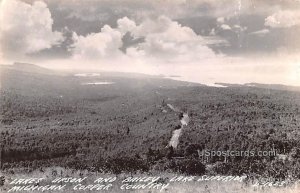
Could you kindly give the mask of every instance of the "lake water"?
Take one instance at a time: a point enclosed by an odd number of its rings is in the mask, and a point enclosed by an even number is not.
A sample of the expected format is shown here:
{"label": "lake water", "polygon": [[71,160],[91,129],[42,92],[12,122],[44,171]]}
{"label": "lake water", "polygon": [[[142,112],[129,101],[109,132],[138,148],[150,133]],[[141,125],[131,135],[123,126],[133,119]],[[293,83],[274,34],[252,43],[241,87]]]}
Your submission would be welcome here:
{"label": "lake water", "polygon": [[74,76],[79,77],[96,77],[101,75],[98,73],[77,73],[79,74],[74,74]]}
{"label": "lake water", "polygon": [[115,83],[113,82],[101,81],[103,82],[93,82],[83,83],[80,85],[110,85]]}

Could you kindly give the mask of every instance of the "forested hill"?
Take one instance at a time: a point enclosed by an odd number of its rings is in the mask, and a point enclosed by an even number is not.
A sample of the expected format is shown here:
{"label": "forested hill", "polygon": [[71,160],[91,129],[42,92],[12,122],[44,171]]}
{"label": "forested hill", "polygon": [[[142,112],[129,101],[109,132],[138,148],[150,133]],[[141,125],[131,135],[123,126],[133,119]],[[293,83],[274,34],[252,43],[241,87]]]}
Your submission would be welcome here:
{"label": "forested hill", "polygon": [[26,63],[25,63],[16,62],[11,65],[0,65],[0,68],[3,70],[10,70],[22,72],[34,73],[45,74],[52,74],[59,73],[52,70],[45,68],[39,66],[34,64]]}
{"label": "forested hill", "polygon": [[[2,149],[1,147],[2,170],[9,171],[17,168],[40,169],[57,165],[64,167],[114,173],[144,171],[170,171],[191,174],[217,174],[238,175],[247,174],[271,177],[278,179],[290,178],[299,179],[300,157],[300,129],[300,92],[283,90],[259,88],[255,86],[230,86],[225,88],[211,87],[193,83],[178,81],[149,75],[106,72],[58,72],[31,65],[21,66],[1,66],[0,118]],[[244,156],[227,158],[223,156],[206,158],[200,157],[198,151],[211,149],[220,151],[231,150],[240,150],[269,151],[275,149],[281,156],[250,157]],[[181,127],[182,112],[188,113],[189,119],[189,124],[183,128],[182,133],[179,137],[178,148],[174,149],[168,147],[173,131]],[[172,111],[169,104],[181,111]]]}

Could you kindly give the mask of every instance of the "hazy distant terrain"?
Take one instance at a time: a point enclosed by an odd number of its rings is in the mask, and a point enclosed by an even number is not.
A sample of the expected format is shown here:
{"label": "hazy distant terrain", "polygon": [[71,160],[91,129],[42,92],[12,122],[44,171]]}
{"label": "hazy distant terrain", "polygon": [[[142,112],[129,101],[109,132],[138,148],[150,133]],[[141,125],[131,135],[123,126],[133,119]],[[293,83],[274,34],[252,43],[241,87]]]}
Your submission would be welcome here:
{"label": "hazy distant terrain", "polygon": [[[206,173],[215,174],[267,176],[279,179],[291,178],[300,179],[300,129],[300,92],[282,87],[278,88],[271,85],[243,85],[235,86],[229,85],[225,88],[210,87],[199,84],[177,81],[160,77],[147,75],[105,72],[75,72],[56,72],[33,65],[20,65],[1,66],[1,93],[0,97],[2,150],[1,155],[2,163],[1,170],[6,171],[26,167],[32,170],[55,166],[114,173],[157,170],[177,172],[189,174],[202,174]],[[225,157],[214,157],[204,160],[199,158],[198,152],[205,149],[218,150],[269,150],[276,149],[281,155],[286,157],[285,161],[276,157],[236,157],[225,160]],[[183,129],[176,149],[168,147],[174,129],[179,128],[182,112],[188,113],[190,121]],[[177,112],[169,108],[168,103],[179,109]]]}
{"label": "hazy distant terrain", "polygon": [[254,83],[238,84],[221,83],[216,83],[217,85],[221,85],[227,87],[252,87],[261,88],[277,90],[294,91],[300,91],[300,87],[296,86],[290,86],[278,84],[266,84]]}

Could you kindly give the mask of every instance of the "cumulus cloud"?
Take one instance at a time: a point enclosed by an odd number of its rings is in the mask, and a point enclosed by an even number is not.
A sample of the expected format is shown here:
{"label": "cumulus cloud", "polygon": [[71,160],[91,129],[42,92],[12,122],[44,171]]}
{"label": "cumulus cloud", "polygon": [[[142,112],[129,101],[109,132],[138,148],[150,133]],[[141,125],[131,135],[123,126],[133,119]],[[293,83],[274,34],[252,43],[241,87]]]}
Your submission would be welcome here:
{"label": "cumulus cloud", "polygon": [[235,31],[243,31],[247,30],[247,27],[246,26],[234,25],[233,28]]}
{"label": "cumulus cloud", "polygon": [[128,32],[134,31],[136,28],[136,23],[128,18],[129,17],[126,17],[119,19],[117,22],[119,30],[124,34]]}
{"label": "cumulus cloud", "polygon": [[[75,58],[102,58],[116,56],[116,55],[134,59],[138,58],[149,59],[154,59],[166,62],[181,62],[215,57],[215,53],[207,46],[208,42],[202,37],[196,34],[191,28],[183,26],[176,22],[165,16],[161,16],[155,19],[147,19],[138,25],[132,20],[126,17],[122,18],[117,21],[118,26],[116,28],[112,28],[106,24],[99,33],[93,33],[86,36],[78,36],[75,32],[73,36],[74,43],[70,48]],[[122,39],[126,33],[130,33],[135,38],[143,38],[144,41],[137,43],[137,44],[127,48],[124,55],[120,50],[123,44]]]}
{"label": "cumulus cloud", "polygon": [[215,36],[216,35],[216,31],[215,28],[212,28],[212,29],[209,34],[211,36]]}
{"label": "cumulus cloud", "polygon": [[120,49],[123,45],[123,39],[124,35],[128,32],[134,31],[136,28],[135,22],[126,17],[117,20],[117,28],[113,28],[109,25],[105,25],[100,32],[96,33],[91,33],[85,36],[78,35],[74,31],[72,39],[74,43],[69,46],[69,50],[73,54],[73,58],[80,59],[105,59],[112,58],[116,59],[118,57],[122,56],[123,54]]}
{"label": "cumulus cloud", "polygon": [[[131,32],[137,37],[144,36],[146,41],[140,44],[135,50],[141,53],[150,57],[158,58],[162,58],[168,61],[188,61],[193,59],[202,58],[206,58],[215,57],[214,53],[211,49],[207,47],[206,42],[204,38],[196,34],[192,29],[188,27],[182,26],[178,23],[164,16],[160,16],[155,20],[147,20],[141,23],[136,29]],[[130,50],[131,55],[134,50]]]}
{"label": "cumulus cloud", "polygon": [[106,25],[101,29],[101,32],[88,34],[87,36],[78,36],[74,31],[73,35],[73,39],[74,43],[70,46],[70,51],[72,51],[73,55],[74,58],[81,59],[95,59],[108,57],[113,57],[113,56],[121,54],[121,52],[119,49],[122,45],[122,35],[120,31],[116,29],[112,29],[110,26]]}
{"label": "cumulus cloud", "polygon": [[0,43],[5,56],[14,55],[23,55],[35,53],[44,49],[50,48],[54,45],[59,44],[63,39],[62,33],[58,32],[52,30],[53,21],[51,17],[51,14],[45,3],[40,1],[36,1],[31,5],[20,1],[14,0],[5,1],[2,5],[0,15]]}
{"label": "cumulus cloud", "polygon": [[295,26],[300,24],[300,15],[299,11],[283,10],[281,10],[269,16],[265,19],[265,26],[267,26],[273,28],[287,28]]}
{"label": "cumulus cloud", "polygon": [[220,27],[221,29],[226,30],[231,30],[232,28],[228,25],[226,24],[222,24]]}
{"label": "cumulus cloud", "polygon": [[225,23],[225,18],[223,17],[218,17],[217,20],[217,22],[221,24]]}

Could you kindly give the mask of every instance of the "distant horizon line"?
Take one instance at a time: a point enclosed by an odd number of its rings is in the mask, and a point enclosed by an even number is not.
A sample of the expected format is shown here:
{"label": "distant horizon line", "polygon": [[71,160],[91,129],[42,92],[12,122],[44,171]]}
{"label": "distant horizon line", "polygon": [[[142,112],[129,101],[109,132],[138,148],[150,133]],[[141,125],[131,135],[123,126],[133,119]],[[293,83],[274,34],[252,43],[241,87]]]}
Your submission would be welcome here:
{"label": "distant horizon line", "polygon": [[[153,74],[141,72],[127,71],[120,71],[108,70],[96,68],[72,68],[68,67],[58,68],[53,67],[53,68],[44,65],[40,65],[36,63],[26,62],[15,61],[15,62],[3,64],[0,64],[2,66],[25,65],[31,65],[46,69],[58,71],[68,71],[73,73],[80,72],[88,73],[103,72],[128,73],[126,74],[137,74],[151,76],[170,79],[178,81],[182,81],[192,83],[200,84],[205,85],[211,87],[223,87],[244,86],[251,86],[254,84],[262,86],[270,86],[289,87],[293,87],[300,90],[300,85],[296,85],[279,83],[274,83],[252,82],[248,82],[242,83],[234,82],[218,81],[209,83],[199,82],[190,80],[180,80],[180,78],[184,78],[183,76],[175,74],[168,74],[170,75],[162,74]],[[262,87],[258,87],[256,88],[260,88]]]}

